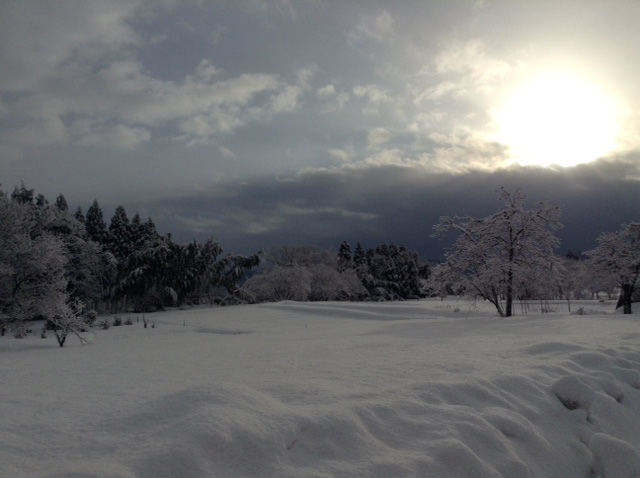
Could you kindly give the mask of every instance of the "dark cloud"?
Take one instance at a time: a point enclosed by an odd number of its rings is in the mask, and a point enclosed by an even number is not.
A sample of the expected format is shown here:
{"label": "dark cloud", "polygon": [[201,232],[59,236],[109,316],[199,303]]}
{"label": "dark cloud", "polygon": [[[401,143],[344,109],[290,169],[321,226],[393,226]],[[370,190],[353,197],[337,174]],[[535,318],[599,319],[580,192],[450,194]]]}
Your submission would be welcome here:
{"label": "dark cloud", "polygon": [[561,206],[565,227],[558,233],[562,240],[561,249],[586,250],[594,246],[596,238],[601,232],[618,229],[622,223],[640,220],[638,201],[640,197],[640,155],[635,154],[613,160],[601,160],[574,168],[552,170],[544,168],[518,167],[491,172],[470,171],[464,174],[435,174],[422,168],[396,165],[347,167],[309,170],[283,178],[269,177],[258,178],[239,184],[228,184],[215,192],[162,200],[147,206],[164,230],[174,230],[181,239],[216,236],[226,249],[235,252],[249,252],[289,243],[311,243],[328,248],[336,248],[344,240],[369,246],[385,241],[401,243],[419,251],[424,258],[440,259],[448,241],[431,237],[433,227],[442,215],[487,216],[502,207],[496,191],[502,187],[523,190],[531,207],[542,201]]}

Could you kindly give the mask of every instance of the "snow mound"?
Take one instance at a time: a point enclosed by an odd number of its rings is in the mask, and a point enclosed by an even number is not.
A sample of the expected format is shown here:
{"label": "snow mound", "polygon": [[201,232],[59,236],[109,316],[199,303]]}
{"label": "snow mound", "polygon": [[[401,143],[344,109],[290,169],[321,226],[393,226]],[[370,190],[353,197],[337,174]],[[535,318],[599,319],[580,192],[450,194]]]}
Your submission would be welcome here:
{"label": "snow mound", "polygon": [[589,441],[589,448],[593,455],[593,470],[595,474],[595,478],[629,478],[640,477],[640,455],[630,444],[603,433],[595,433]]}
{"label": "snow mound", "polygon": [[551,389],[556,396],[565,407],[569,410],[574,410],[579,408],[589,410],[595,396],[594,390],[575,376],[567,376],[561,378],[552,385]]}

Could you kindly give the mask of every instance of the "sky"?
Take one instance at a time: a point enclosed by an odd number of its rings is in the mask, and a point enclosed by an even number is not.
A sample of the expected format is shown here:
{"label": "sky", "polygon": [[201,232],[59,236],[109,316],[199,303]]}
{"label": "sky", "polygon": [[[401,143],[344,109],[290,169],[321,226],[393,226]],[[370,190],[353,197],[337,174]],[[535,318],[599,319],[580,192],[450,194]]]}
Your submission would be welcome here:
{"label": "sky", "polygon": [[591,249],[600,233],[640,219],[640,121],[639,2],[629,1],[366,1],[275,0],[219,1],[124,0],[120,1],[5,1],[0,2],[0,184],[7,193],[22,182],[53,200],[62,192],[73,210],[78,205],[85,211],[96,198],[109,219],[117,204],[151,219],[177,240],[217,238],[227,252],[250,253],[287,244],[314,244],[335,250],[344,239],[370,248],[384,241],[404,244],[428,259],[440,259],[451,239],[432,238],[432,227],[442,215],[486,216],[501,208],[497,189],[523,190],[531,208],[542,200],[563,207],[562,251]]}

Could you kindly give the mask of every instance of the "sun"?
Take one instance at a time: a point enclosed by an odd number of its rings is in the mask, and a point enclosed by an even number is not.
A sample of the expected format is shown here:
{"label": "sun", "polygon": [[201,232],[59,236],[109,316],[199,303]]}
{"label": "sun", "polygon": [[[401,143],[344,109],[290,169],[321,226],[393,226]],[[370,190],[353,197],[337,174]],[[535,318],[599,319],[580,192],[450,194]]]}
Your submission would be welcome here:
{"label": "sun", "polygon": [[499,130],[497,140],[510,148],[513,162],[523,165],[556,166],[567,167],[592,161],[614,149],[618,128],[614,102],[596,86],[580,78],[566,73],[551,72],[539,76],[531,80],[515,92],[498,111],[496,121]]}

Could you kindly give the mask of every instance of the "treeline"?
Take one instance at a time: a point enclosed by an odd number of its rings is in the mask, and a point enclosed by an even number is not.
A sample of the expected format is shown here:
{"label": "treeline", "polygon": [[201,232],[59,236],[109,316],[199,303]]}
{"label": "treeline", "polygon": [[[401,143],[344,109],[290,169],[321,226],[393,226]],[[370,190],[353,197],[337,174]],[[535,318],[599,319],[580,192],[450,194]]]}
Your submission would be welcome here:
{"label": "treeline", "polygon": [[311,245],[283,246],[268,253],[266,264],[260,252],[249,256],[224,255],[221,245],[213,239],[182,244],[173,241],[170,234],[159,234],[152,219],[143,220],[137,212],[131,219],[124,208],[118,205],[108,224],[96,199],[85,214],[79,206],[72,214],[62,194],[53,203],[22,184],[9,195],[0,190],[0,333],[9,328],[19,332],[25,320],[44,317],[51,322],[62,346],[66,332],[82,329],[83,319],[104,312],[159,310],[169,306],[249,303],[286,300],[309,301],[379,301],[413,299],[428,296],[462,295],[492,302],[500,316],[512,316],[516,302],[525,308],[533,300],[594,297],[604,291],[610,298],[619,293],[619,305],[627,314],[640,293],[640,223],[625,224],[620,231],[602,234],[595,249],[584,254],[570,252],[563,259],[553,253],[559,242],[554,232],[560,225],[558,208],[542,204],[537,210],[527,210],[521,192],[500,191],[506,208],[486,218],[445,217],[434,227],[439,234],[452,231],[458,235],[444,262],[433,267],[402,245],[384,243],[369,249],[343,242],[337,251],[327,251]]}
{"label": "treeline", "polygon": [[330,300],[373,301],[413,299],[425,296],[426,289],[425,285],[430,273],[429,264],[420,260],[416,252],[407,250],[405,246],[385,243],[374,248],[364,249],[359,242],[353,251],[348,242],[343,242],[337,252],[323,250],[311,245],[284,246],[271,252],[269,259],[271,266],[250,278],[242,288],[246,299],[257,302],[288,300],[307,301],[325,301]]}
{"label": "treeline", "polygon": [[249,256],[223,255],[223,249],[217,241],[210,239],[203,243],[196,241],[182,245],[173,241],[170,234],[159,234],[152,219],[143,221],[137,212],[130,220],[123,206],[118,206],[108,226],[98,201],[94,201],[85,215],[79,207],[72,215],[64,196],[59,195],[52,205],[42,194],[36,195],[22,184],[9,195],[0,189],[0,329],[37,317],[53,317],[70,304],[82,304],[83,313],[89,310],[105,312],[157,310],[169,306],[207,302],[232,303],[240,300],[240,284],[246,271],[258,265],[260,261],[259,253]]}

